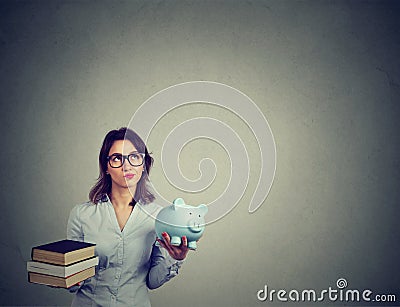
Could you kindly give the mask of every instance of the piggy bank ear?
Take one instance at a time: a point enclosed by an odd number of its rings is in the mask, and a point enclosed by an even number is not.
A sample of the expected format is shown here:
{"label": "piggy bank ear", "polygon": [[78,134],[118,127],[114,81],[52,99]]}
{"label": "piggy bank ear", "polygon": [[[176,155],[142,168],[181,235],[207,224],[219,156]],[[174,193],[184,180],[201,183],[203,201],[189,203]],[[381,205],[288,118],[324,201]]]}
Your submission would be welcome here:
{"label": "piggy bank ear", "polygon": [[206,204],[202,204],[197,207],[204,216],[208,211],[208,206],[204,205]]}
{"label": "piggy bank ear", "polygon": [[172,206],[174,210],[177,210],[180,206],[185,205],[185,203],[183,199],[182,198],[178,198],[173,201],[173,205]]}

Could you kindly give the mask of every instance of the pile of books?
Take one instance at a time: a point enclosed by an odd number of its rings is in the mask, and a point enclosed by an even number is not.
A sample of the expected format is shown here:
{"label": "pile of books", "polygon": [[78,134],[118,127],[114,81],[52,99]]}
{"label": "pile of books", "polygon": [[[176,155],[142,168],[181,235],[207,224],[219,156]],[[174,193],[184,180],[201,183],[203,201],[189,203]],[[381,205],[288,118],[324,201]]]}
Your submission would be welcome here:
{"label": "pile of books", "polygon": [[95,275],[95,267],[98,263],[98,257],[95,256],[95,244],[70,240],[61,240],[32,248],[31,256],[32,260],[27,262],[28,278],[29,282],[59,287],[68,288],[82,281]]}

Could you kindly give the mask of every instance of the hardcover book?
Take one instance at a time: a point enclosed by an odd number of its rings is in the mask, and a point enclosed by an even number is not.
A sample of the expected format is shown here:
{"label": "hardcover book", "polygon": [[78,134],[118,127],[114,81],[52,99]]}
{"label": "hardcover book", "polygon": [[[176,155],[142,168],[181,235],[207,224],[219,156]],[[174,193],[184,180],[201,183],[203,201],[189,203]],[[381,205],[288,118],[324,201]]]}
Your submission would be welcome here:
{"label": "hardcover book", "polygon": [[32,272],[28,272],[28,278],[29,282],[65,288],[69,288],[77,283],[82,281],[95,275],[95,269],[96,268],[92,267],[85,270],[79,272],[73,275],[66,277],[66,278],[49,275]]}
{"label": "hardcover book", "polygon": [[65,278],[72,275],[89,268],[97,265],[99,258],[97,257],[93,257],[88,259],[65,266],[60,265],[56,265],[42,262],[34,261],[27,261],[27,272],[33,272],[43,274],[56,276]]}
{"label": "hardcover book", "polygon": [[43,262],[65,266],[94,256],[95,248],[96,244],[71,240],[66,239],[42,245],[32,248],[32,260],[36,261]]}

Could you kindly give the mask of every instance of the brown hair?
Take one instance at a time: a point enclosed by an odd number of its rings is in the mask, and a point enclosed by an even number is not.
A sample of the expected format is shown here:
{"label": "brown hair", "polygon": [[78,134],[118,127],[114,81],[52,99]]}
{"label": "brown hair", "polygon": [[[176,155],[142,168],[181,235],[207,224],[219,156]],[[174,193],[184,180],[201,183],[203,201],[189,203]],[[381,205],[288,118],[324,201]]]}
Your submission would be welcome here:
{"label": "brown hair", "polygon": [[142,153],[145,153],[144,164],[144,170],[141,179],[138,181],[135,194],[133,198],[133,205],[138,201],[144,204],[152,202],[155,198],[153,194],[149,190],[147,184],[149,180],[149,173],[154,160],[150,155],[144,142],[134,131],[125,127],[123,127],[117,130],[112,130],[107,133],[103,142],[99,155],[99,175],[96,183],[91,189],[89,193],[89,198],[91,202],[96,203],[100,201],[105,195],[111,193],[111,178],[106,174],[108,161],[106,160],[114,141],[125,139],[131,141],[137,150]]}

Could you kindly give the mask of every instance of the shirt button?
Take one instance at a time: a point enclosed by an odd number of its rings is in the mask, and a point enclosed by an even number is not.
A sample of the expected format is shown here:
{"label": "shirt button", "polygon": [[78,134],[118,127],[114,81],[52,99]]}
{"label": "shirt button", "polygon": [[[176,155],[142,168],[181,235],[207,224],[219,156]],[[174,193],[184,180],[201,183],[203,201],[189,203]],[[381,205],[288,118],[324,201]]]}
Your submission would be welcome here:
{"label": "shirt button", "polygon": [[115,279],[118,279],[120,276],[121,275],[117,274],[115,275]]}
{"label": "shirt button", "polygon": [[112,300],[115,300],[115,296],[113,294],[111,297]]}

